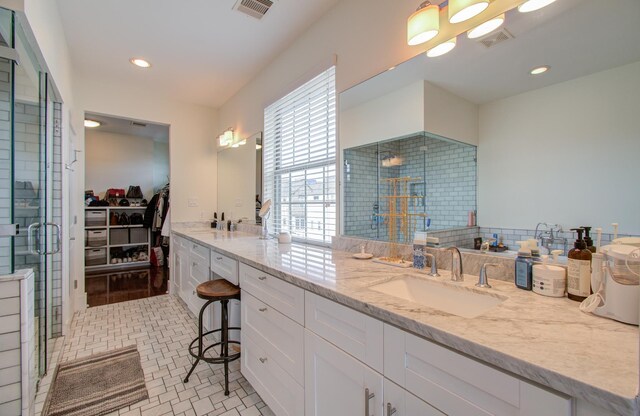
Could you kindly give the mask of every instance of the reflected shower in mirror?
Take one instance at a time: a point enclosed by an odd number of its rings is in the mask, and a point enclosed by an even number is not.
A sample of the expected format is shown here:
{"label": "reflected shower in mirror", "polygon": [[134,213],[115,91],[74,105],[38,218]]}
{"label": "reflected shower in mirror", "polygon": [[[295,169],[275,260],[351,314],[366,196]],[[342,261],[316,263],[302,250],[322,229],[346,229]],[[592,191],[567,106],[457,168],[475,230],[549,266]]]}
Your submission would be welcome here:
{"label": "reflected shower in mirror", "polygon": [[[390,241],[390,233],[395,233],[399,241],[411,241],[413,232],[426,230],[433,231],[465,227],[469,225],[469,212],[476,212],[476,147],[423,132],[367,145],[345,149],[343,154],[344,172],[344,235]],[[410,215],[406,230],[401,230],[401,221],[393,226],[389,213],[402,211],[402,205],[406,205],[406,212]],[[409,178],[402,198],[390,198],[393,191],[390,187],[394,178]],[[391,231],[390,226],[398,228]]]}

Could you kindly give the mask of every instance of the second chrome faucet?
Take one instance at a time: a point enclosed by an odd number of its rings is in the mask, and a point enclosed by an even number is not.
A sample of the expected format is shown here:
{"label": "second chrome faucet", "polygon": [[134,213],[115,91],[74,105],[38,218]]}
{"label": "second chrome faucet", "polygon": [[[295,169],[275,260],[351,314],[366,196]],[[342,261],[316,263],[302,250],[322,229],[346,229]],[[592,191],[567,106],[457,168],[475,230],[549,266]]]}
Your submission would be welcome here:
{"label": "second chrome faucet", "polygon": [[[454,246],[446,248],[447,251],[451,251],[452,253],[451,279],[451,281],[460,282],[464,280],[463,273],[463,265],[462,256],[458,248]],[[456,255],[458,260],[458,266],[455,265]]]}

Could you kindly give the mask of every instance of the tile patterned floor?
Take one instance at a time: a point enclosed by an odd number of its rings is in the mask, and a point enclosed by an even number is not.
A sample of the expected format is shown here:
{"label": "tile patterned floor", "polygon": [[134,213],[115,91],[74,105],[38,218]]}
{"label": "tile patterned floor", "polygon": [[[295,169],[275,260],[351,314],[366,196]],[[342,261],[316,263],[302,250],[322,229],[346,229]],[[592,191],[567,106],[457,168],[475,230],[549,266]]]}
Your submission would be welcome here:
{"label": "tile patterned floor", "polygon": [[[137,345],[149,395],[149,399],[112,413],[108,416],[152,416],[169,415],[192,416],[213,415],[228,416],[269,416],[274,415],[241,374],[239,360],[230,363],[230,395],[225,397],[222,384],[224,380],[222,366],[200,363],[186,385],[182,381],[193,361],[187,350],[188,345],[197,334],[197,321],[180,301],[169,294],[155,297],[91,308],[75,315],[68,335],[63,342],[58,341],[54,350],[52,363],[71,360],[89,355],[130,345]],[[40,415],[51,379],[51,372],[42,380],[40,390],[36,399],[36,416]]]}

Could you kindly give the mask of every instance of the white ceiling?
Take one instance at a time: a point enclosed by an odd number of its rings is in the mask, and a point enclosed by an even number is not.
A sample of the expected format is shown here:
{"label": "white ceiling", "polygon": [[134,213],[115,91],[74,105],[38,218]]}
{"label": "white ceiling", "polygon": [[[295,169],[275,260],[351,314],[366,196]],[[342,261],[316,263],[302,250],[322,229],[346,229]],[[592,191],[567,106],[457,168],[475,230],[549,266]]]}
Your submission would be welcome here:
{"label": "white ceiling", "polygon": [[[480,104],[565,81],[640,60],[640,0],[561,0],[536,12],[520,13],[514,9],[507,13],[504,26],[515,36],[488,49],[477,41],[467,39],[465,34],[458,36],[458,43],[454,51],[437,58],[429,58],[421,54],[398,66],[393,71],[387,71],[344,92],[340,97],[340,106],[342,110],[346,109],[420,80],[426,80],[474,103]],[[546,74],[534,77],[529,74],[531,68],[548,64],[551,68]]]}
{"label": "white ceiling", "polygon": [[[222,105],[300,35],[309,26],[332,7],[339,0],[275,0],[273,5],[261,21],[231,9],[237,0],[57,0],[75,70],[94,79],[114,80],[120,83],[165,92],[169,97],[186,102],[218,107]],[[152,63],[153,67],[145,71],[128,63],[131,57],[143,57]]]}

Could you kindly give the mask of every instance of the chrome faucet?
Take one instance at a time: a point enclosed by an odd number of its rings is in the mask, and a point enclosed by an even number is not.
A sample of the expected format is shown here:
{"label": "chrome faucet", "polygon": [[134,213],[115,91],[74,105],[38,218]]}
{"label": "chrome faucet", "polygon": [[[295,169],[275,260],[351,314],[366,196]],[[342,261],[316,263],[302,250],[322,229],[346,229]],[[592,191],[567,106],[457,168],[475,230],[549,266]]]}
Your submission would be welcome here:
{"label": "chrome faucet", "polygon": [[426,258],[430,258],[431,262],[431,270],[429,274],[427,275],[434,277],[438,277],[440,276],[438,272],[437,267],[436,258],[434,254],[428,253],[424,253],[424,254]]}
{"label": "chrome faucet", "polygon": [[488,279],[486,269],[488,267],[501,267],[501,265],[497,263],[485,263],[481,266],[478,283],[476,283],[475,287],[486,288],[491,288],[492,286],[488,283]]}
{"label": "chrome faucet", "polygon": [[[452,252],[452,264],[451,277],[451,281],[460,282],[464,280],[463,274],[463,270],[462,257],[460,252],[458,248],[454,246],[445,249]],[[458,258],[459,267],[455,268],[454,265],[454,259],[457,254]]]}

